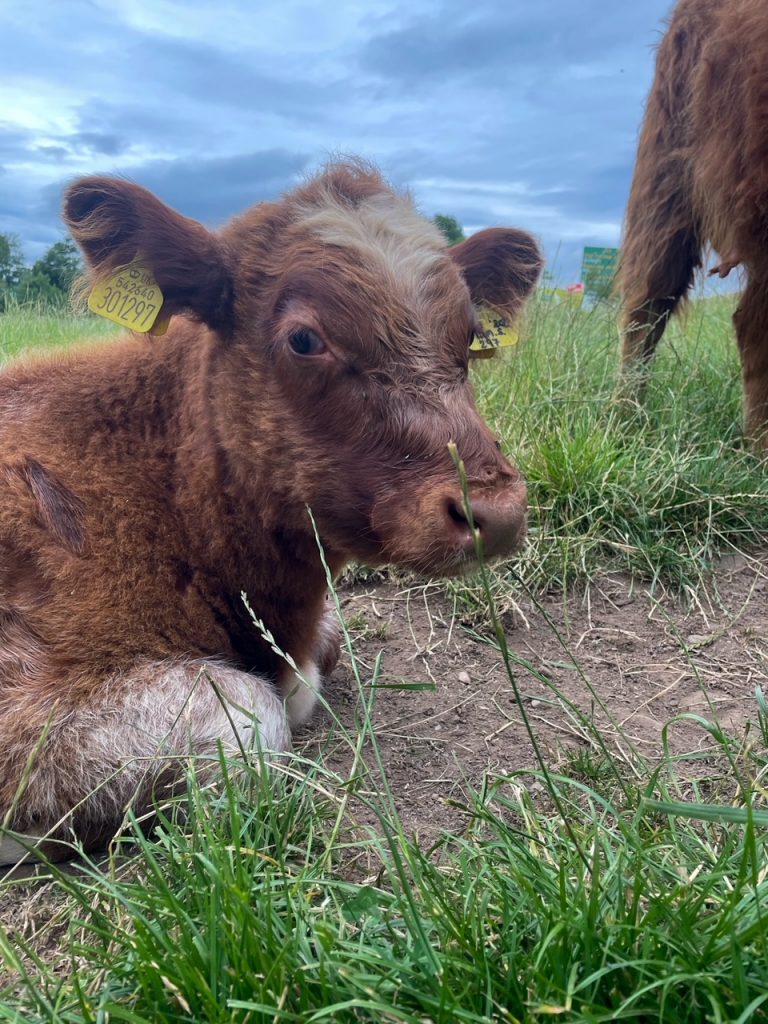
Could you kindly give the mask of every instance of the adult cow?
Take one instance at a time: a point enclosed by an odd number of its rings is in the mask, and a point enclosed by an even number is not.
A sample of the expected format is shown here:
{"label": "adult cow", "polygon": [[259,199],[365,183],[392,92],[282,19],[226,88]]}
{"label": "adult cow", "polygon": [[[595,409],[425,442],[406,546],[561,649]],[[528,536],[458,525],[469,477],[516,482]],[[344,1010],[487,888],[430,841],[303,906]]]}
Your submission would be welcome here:
{"label": "adult cow", "polygon": [[[466,366],[479,303],[489,303],[514,318],[538,277],[542,260],[533,239],[519,230],[489,229],[454,248],[371,168],[353,163],[334,165],[278,202],[257,205],[215,233],[173,211],[141,187],[115,178],[85,178],[67,190],[63,216],[85,256],[92,286],[139,262],[161,289],[172,326],[162,339],[129,335],[113,343],[17,362],[0,374],[0,820],[27,836],[77,837],[87,848],[98,846],[117,830],[128,802],[144,806],[159,783],[173,785],[182,772],[174,758],[250,743],[255,729],[264,748],[281,751],[290,743],[289,727],[309,717],[321,679],[338,657],[338,633],[326,606],[326,580],[308,511],[312,511],[332,573],[352,559],[396,563],[430,575],[461,572],[474,562],[474,547],[447,442],[454,440],[467,468],[474,515],[489,556],[509,554],[522,543],[526,516],[526,488],[475,409]],[[241,599],[241,592],[301,670],[298,676],[265,642]],[[6,838],[2,857],[14,861],[21,849]]]}
{"label": "adult cow", "polygon": [[713,270],[724,276],[740,262],[746,268],[747,284],[734,320],[742,360],[745,431],[764,450],[768,445],[768,138],[768,5],[762,0],[680,0],[658,52],[655,79],[647,105],[627,212],[619,281],[624,306],[622,364],[625,375],[651,359],[668,320],[689,289],[707,245],[719,252],[722,262]]}

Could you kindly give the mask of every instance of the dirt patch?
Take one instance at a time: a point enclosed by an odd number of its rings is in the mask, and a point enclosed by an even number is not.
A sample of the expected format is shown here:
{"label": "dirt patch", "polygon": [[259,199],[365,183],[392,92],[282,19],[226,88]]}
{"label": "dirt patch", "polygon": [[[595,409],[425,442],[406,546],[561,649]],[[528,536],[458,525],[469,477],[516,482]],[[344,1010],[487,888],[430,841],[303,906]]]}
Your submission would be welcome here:
{"label": "dirt patch", "polygon": [[[574,765],[581,755],[597,750],[586,721],[595,723],[614,754],[631,762],[631,746],[653,761],[662,753],[662,729],[678,715],[700,715],[737,734],[756,718],[755,686],[768,687],[768,556],[725,558],[706,593],[689,602],[654,598],[649,589],[620,577],[606,577],[566,603],[560,594],[536,604],[529,599],[502,619],[528,717],[552,767]],[[455,601],[438,585],[403,588],[387,582],[341,589],[342,602],[363,679],[370,683],[378,655],[382,658],[373,718],[390,784],[407,828],[427,837],[446,825],[457,825],[456,805],[466,783],[477,785],[485,772],[505,772],[534,766],[534,753],[497,645],[488,634],[483,639],[457,609]],[[327,700],[343,724],[352,730],[357,699],[349,655],[344,655],[325,692]],[[672,752],[712,750],[710,734],[688,719],[671,724],[667,734]],[[324,711],[298,739],[310,750],[327,735],[331,717]],[[705,778],[712,765],[704,759],[696,763],[697,776]],[[346,755],[339,750],[335,765],[343,770]]]}

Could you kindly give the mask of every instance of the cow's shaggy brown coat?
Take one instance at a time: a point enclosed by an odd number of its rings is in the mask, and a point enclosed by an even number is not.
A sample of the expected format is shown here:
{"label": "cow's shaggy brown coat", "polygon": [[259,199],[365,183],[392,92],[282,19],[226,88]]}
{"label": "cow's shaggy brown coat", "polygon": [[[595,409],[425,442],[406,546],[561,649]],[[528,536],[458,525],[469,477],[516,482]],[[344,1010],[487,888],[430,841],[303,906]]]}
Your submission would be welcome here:
{"label": "cow's shaggy brown coat", "polygon": [[[487,300],[514,316],[537,280],[541,262],[535,242],[520,230],[489,230],[448,251],[438,231],[369,167],[342,163],[274,203],[256,206],[214,234],[169,209],[141,187],[105,177],[80,180],[65,195],[64,217],[85,255],[92,282],[139,258],[151,269],[165,296],[164,312],[174,316],[166,337],[135,337],[9,365],[0,375],[0,816],[17,833],[76,837],[92,847],[117,830],[127,804],[178,778],[174,759],[189,751],[206,756],[258,736],[263,747],[279,751],[289,744],[289,726],[309,717],[322,676],[338,657],[338,634],[326,608],[326,580],[310,518],[311,508],[331,571],[337,574],[350,559],[396,563],[427,573],[457,573],[473,562],[473,545],[447,443],[454,440],[467,468],[476,519],[490,556],[514,551],[525,531],[525,486],[475,409],[466,367],[477,302]],[[299,677],[262,638],[240,597],[242,593],[300,669]],[[7,842],[0,853],[12,861],[20,848]]]}
{"label": "cow's shaggy brown coat", "polygon": [[655,79],[647,105],[626,218],[619,283],[624,307],[622,362],[625,372],[650,360],[668,320],[690,287],[707,245],[719,252],[722,262],[714,269],[723,276],[739,262],[745,267],[747,284],[734,320],[742,360],[746,431],[764,447],[768,444],[768,400],[768,5],[762,0],[680,0],[658,52]]}

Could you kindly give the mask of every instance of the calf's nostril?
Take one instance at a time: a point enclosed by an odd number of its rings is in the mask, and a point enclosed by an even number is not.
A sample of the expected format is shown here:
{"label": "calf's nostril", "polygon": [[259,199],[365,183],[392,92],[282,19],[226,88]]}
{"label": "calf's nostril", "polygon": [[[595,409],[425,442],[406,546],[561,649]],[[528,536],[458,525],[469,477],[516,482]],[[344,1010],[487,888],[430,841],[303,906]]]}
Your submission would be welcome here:
{"label": "calf's nostril", "polygon": [[448,499],[446,505],[446,511],[449,519],[458,526],[464,527],[468,527],[469,523],[463,509],[462,505],[454,499]]}
{"label": "calf's nostril", "polygon": [[[458,527],[465,531],[469,532],[471,528],[462,499],[449,498],[446,503],[446,512],[449,519]],[[472,520],[475,528],[482,531],[482,525],[473,508],[472,510]]]}
{"label": "calf's nostril", "polygon": [[481,495],[470,498],[468,510],[460,493],[444,495],[442,501],[443,527],[451,541],[470,554],[474,551],[476,536],[482,539],[484,553],[486,557],[494,558],[511,553],[518,549],[525,534],[526,509],[524,497],[514,492],[495,495],[493,501]]}

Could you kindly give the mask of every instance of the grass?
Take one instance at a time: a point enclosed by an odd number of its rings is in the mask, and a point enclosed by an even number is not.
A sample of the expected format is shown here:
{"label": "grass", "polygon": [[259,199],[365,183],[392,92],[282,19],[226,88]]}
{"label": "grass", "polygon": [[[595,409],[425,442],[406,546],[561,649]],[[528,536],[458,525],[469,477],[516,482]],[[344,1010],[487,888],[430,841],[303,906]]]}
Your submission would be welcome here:
{"label": "grass", "polygon": [[117,329],[107,321],[93,316],[74,313],[67,308],[59,309],[33,305],[15,307],[0,316],[0,363],[20,354],[31,351],[38,352],[63,348],[78,340],[93,340],[116,333]]}
{"label": "grass", "polygon": [[[373,628],[363,617],[345,631],[358,699],[356,728],[335,724],[333,742],[347,747],[346,770],[330,757],[284,759],[266,771],[257,757],[237,766],[223,760],[220,784],[200,784],[192,762],[188,795],[165,807],[152,841],[134,824],[106,864],[87,863],[81,876],[50,868],[51,886],[66,901],[38,935],[26,934],[24,922],[0,929],[0,1020],[29,1024],[208,1022],[401,1022],[405,1024],[485,1024],[560,1019],[567,1022],[638,1021],[746,1023],[768,1019],[768,852],[767,848],[768,706],[761,691],[755,694],[752,732],[734,737],[707,720],[694,718],[723,781],[696,780],[703,754],[664,751],[649,761],[628,744],[619,765],[590,719],[579,720],[592,742],[553,771],[543,754],[529,773],[481,777],[456,809],[463,822],[425,849],[404,831],[389,787],[372,722],[381,664],[366,674],[354,655],[355,638]],[[532,541],[523,562],[450,585],[465,606],[477,608],[500,651],[499,668],[515,691],[518,675],[498,619],[523,586],[534,594],[585,582],[604,571],[629,571],[661,587],[693,592],[721,552],[763,546],[768,535],[768,495],[763,468],[740,442],[738,360],[727,330],[728,301],[697,302],[661,350],[644,409],[625,414],[614,403],[616,337],[611,309],[577,312],[540,305],[532,310],[527,342],[476,371],[480,405],[529,478]],[[0,352],[8,356],[25,342],[63,344],[84,321],[29,325],[19,312],[0,319]],[[0,897],[9,897],[24,882],[0,882]],[[518,705],[535,743],[524,700]]]}
{"label": "grass", "polygon": [[[292,759],[266,771],[258,758],[237,767],[223,760],[219,786],[200,786],[191,763],[188,795],[164,811],[152,842],[134,827],[134,845],[105,865],[87,863],[82,876],[51,872],[68,899],[58,921],[66,927],[59,954],[43,959],[36,944],[0,930],[0,950],[8,972],[0,993],[0,1020],[62,1024],[86,1022],[382,1022],[452,1024],[562,1019],[568,1021],[746,1022],[764,1020],[768,997],[768,869],[764,786],[768,757],[718,732],[721,759],[735,768],[737,794],[728,804],[705,798],[687,779],[685,761],[668,757],[654,771],[646,764],[643,786],[630,786],[609,773],[591,784],[544,770],[484,780],[463,805],[465,825],[424,850],[404,833],[387,785],[371,723],[377,671],[359,690],[359,730],[340,733],[352,750],[349,772],[339,776],[319,760]],[[545,784],[545,807],[530,797],[531,782]]]}
{"label": "grass", "polygon": [[[497,359],[482,362],[474,370],[480,408],[527,479],[529,488],[529,543],[523,558],[494,574],[494,596],[501,607],[513,605],[522,587],[537,594],[583,584],[606,572],[622,572],[651,583],[654,590],[692,596],[709,580],[712,569],[722,555],[764,547],[768,538],[768,485],[764,465],[746,446],[741,433],[741,389],[739,361],[730,321],[735,299],[718,297],[692,301],[684,319],[673,320],[660,346],[643,403],[628,408],[616,399],[616,375],[618,360],[617,311],[608,303],[583,311],[534,302],[523,342]],[[482,594],[462,580],[453,588],[467,612],[484,619]]]}
{"label": "grass", "polygon": [[738,358],[730,326],[733,300],[717,297],[692,303],[686,322],[673,322],[661,345],[643,406],[627,412],[614,400],[617,346],[614,309],[605,305],[588,312],[571,312],[545,305],[533,306],[530,340],[499,365],[481,366],[479,388],[481,406],[521,465],[529,483],[532,508],[532,544],[522,574],[534,589],[561,587],[609,569],[624,570],[678,590],[697,586],[721,553],[763,545],[768,535],[768,492],[764,468],[743,443],[740,428],[741,385]]}

